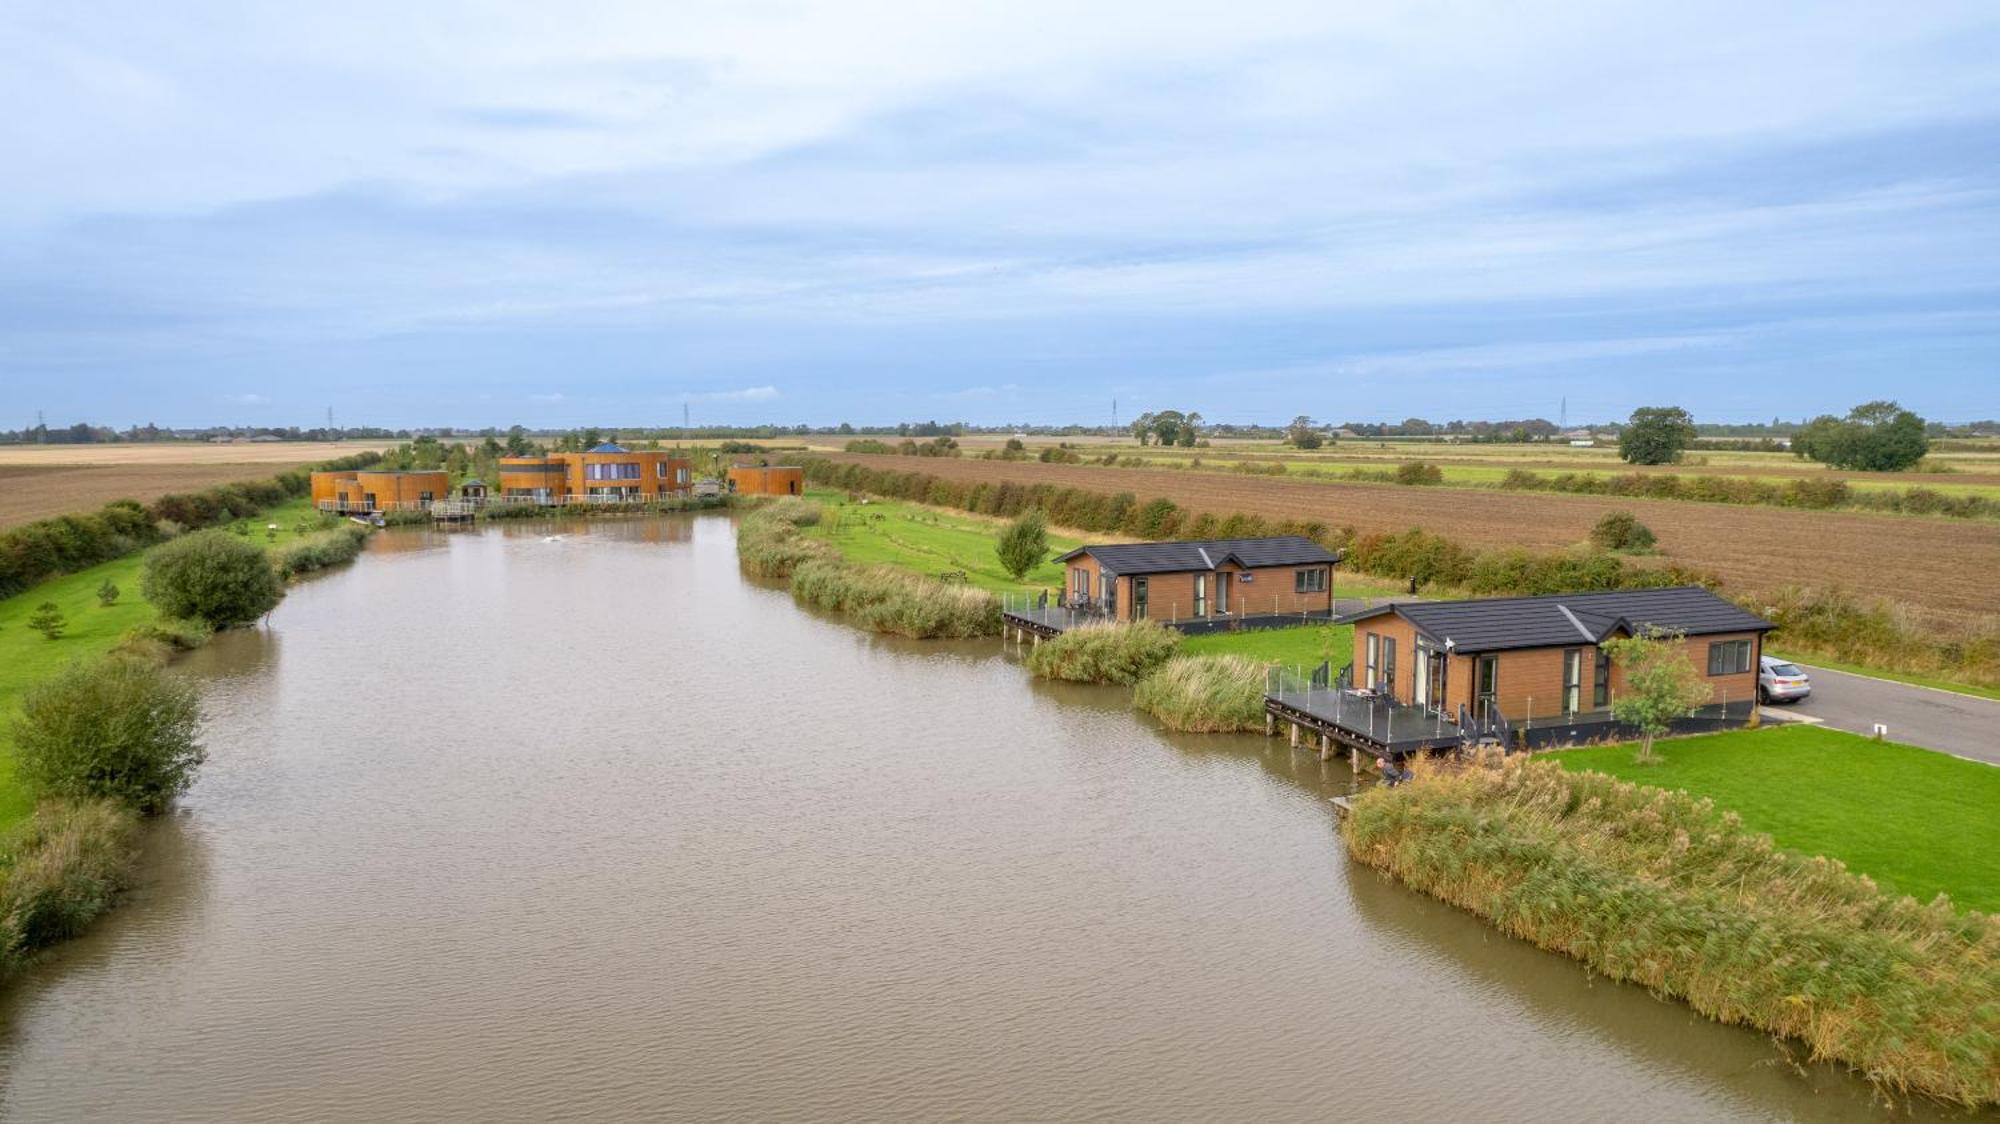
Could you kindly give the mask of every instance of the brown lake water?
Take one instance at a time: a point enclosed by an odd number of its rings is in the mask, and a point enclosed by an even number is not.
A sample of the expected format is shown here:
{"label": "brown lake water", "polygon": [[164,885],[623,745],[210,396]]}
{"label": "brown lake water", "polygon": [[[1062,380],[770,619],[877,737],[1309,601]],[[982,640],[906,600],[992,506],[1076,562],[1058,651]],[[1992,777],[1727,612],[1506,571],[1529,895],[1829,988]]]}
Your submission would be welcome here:
{"label": "brown lake water", "polygon": [[1588,974],[1349,863],[1327,802],[1351,777],[1276,738],[1166,736],[1129,710],[1129,692],[1036,684],[993,642],[910,643],[863,634],[739,577],[726,517],[381,534],[361,561],[294,588],[267,628],[224,635],[185,664],[206,690],[210,759],[196,788],[149,836],[141,883],[126,904],[0,998],[0,1112],[10,1118],[157,1120],[681,1118],[694,1119],[1866,1119],[1879,1112],[1860,1082],[1823,1068],[1796,1071],[1772,1042]]}

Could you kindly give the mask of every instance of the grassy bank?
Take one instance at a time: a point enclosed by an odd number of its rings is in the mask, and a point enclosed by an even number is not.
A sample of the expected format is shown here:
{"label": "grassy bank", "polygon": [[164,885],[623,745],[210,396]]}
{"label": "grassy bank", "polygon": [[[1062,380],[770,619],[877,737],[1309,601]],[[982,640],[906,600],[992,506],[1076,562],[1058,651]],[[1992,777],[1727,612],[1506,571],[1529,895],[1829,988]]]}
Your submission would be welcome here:
{"label": "grassy bank", "polygon": [[[32,810],[34,797],[13,775],[11,724],[22,692],[69,661],[109,652],[130,630],[159,623],[159,614],[140,594],[140,579],[146,555],[142,550],[44,583],[0,602],[0,831],[24,821]],[[291,501],[242,522],[251,541],[262,543],[278,556],[326,533],[320,515],[303,499]],[[43,602],[54,602],[68,623],[60,638],[50,641],[25,623]],[[120,597],[109,607],[101,606],[96,592],[106,580],[119,587]],[[279,526],[275,533],[265,530],[273,522]]]}
{"label": "grassy bank", "polygon": [[847,501],[845,493],[829,489],[813,489],[808,496],[822,508],[823,519],[807,531],[810,537],[836,548],[843,557],[856,564],[892,566],[917,575],[963,574],[965,583],[995,593],[1016,593],[1063,588],[1064,570],[1052,559],[1082,544],[1080,540],[1054,531],[1048,535],[1050,551],[1044,562],[1017,581],[1003,569],[995,553],[995,541],[1005,522],[894,500]]}
{"label": "grassy bank", "polygon": [[134,852],[138,820],[136,813],[110,800],[52,801],[43,802],[29,818],[0,833],[0,979],[18,970],[42,949],[75,936],[110,906],[129,869]]}
{"label": "grassy bank", "polygon": [[1634,765],[1630,746],[1613,745],[1561,751],[1547,756],[1571,770],[1594,770],[1639,783],[1690,792],[1740,815],[1748,827],[1771,834],[1782,847],[1838,859],[1891,889],[1927,900],[1942,892],[1961,906],[2000,914],[2000,769],[1911,746],[1882,742],[1819,726],[1789,725],[1659,742],[1660,765]]}
{"label": "grassy bank", "polygon": [[948,582],[885,566],[858,566],[846,560],[838,549],[808,533],[826,519],[820,503],[788,497],[753,511],[738,522],[738,559],[745,570],[763,578],[787,581],[795,599],[804,604],[848,614],[856,624],[874,631],[920,638],[990,636],[1000,634],[1000,602],[991,592],[960,582]]}
{"label": "grassy bank", "polygon": [[1890,1091],[1975,1106],[2000,1101],[2000,921],[1891,894],[1833,862],[1786,852],[1709,801],[1564,768],[1552,761],[1514,759],[1499,765],[1449,769],[1423,763],[1416,784],[1372,790],[1358,799],[1341,830],[1352,855],[1417,889],[1485,917],[1504,932],[1583,961],[1598,972],[1679,999],[1723,1023],[1741,1023],[1806,1044],[1813,1058],[1845,1063]]}
{"label": "grassy bank", "polygon": [[1133,703],[1174,731],[1207,733],[1254,732],[1264,728],[1264,695],[1267,664],[1242,655],[1185,655],[1172,659],[1136,684]]}
{"label": "grassy bank", "polygon": [[1151,620],[1125,623],[1101,623],[1072,628],[1031,648],[1025,661],[1029,672],[1040,677],[1075,682],[1132,685],[1154,672],[1179,650],[1181,634]]}

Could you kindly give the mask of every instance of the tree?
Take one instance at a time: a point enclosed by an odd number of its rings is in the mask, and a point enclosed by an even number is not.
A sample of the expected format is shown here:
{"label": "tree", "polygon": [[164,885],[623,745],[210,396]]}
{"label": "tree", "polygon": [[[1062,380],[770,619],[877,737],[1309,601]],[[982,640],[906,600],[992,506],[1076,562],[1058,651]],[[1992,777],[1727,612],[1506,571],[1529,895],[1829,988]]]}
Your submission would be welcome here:
{"label": "tree", "polygon": [[46,639],[53,641],[60,638],[66,628],[66,618],[57,605],[51,601],[41,602],[27,620],[28,626],[42,633]]}
{"label": "tree", "polygon": [[1656,542],[1656,536],[1629,511],[1612,511],[1601,518],[1591,531],[1590,541],[1603,550],[1632,553],[1643,553],[1651,550]]}
{"label": "tree", "polygon": [[1614,717],[1639,728],[1643,737],[1634,762],[1647,765],[1658,760],[1651,748],[1656,737],[1667,732],[1674,720],[1691,715],[1711,698],[1712,689],[1688,657],[1679,633],[1650,631],[1604,641],[1601,646],[1623,673],[1623,689],[1612,698],[1610,708]]}
{"label": "tree", "polygon": [[1826,415],[1813,419],[1794,436],[1792,446],[1795,454],[1836,468],[1865,471],[1901,471],[1914,465],[1927,454],[1929,442],[1924,419],[1893,401],[1879,400],[1854,407],[1844,419]]}
{"label": "tree", "polygon": [[114,606],[121,594],[120,588],[107,577],[100,585],[96,591],[96,595],[101,607],[108,608]]}
{"label": "tree", "polygon": [[1287,430],[1287,441],[1294,447],[1301,450],[1319,449],[1323,443],[1323,438],[1318,427],[1309,416],[1301,415],[1294,418]]}
{"label": "tree", "polygon": [[1016,581],[1020,580],[1046,557],[1049,548],[1044,517],[1038,509],[1030,509],[1021,515],[1002,531],[996,543],[996,554],[1005,569]]}
{"label": "tree", "polygon": [[283,585],[265,551],[256,544],[240,540],[222,531],[207,531],[181,537],[160,546],[149,555],[141,584],[142,593],[168,617],[199,619],[218,629],[253,621],[273,609],[283,597]]}
{"label": "tree", "polygon": [[1698,434],[1691,414],[1678,407],[1642,407],[1634,411],[1619,436],[1620,457],[1628,463],[1650,465],[1676,463]]}
{"label": "tree", "polygon": [[74,798],[100,797],[120,800],[145,814],[156,814],[188,787],[204,755],[197,739],[200,716],[197,692],[188,683],[138,659],[114,657],[90,662],[73,662],[61,673],[27,690],[13,728],[17,769],[47,793]]}

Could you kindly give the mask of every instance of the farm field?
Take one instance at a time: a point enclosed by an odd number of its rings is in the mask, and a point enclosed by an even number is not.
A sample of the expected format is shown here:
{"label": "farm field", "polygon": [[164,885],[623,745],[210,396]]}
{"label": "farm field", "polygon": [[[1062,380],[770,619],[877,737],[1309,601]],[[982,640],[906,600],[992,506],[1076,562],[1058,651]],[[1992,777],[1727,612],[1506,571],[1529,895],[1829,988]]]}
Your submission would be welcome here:
{"label": "farm field", "polygon": [[1925,901],[1944,892],[1961,908],[2000,911],[2000,818],[1991,813],[2000,803],[2000,769],[1935,752],[1815,726],[1791,725],[1661,741],[1656,748],[1664,760],[1655,765],[1634,765],[1631,744],[1558,751],[1551,755],[1567,768],[1596,770],[1628,781],[1705,796],[1790,850],[1836,858],[1888,887]]}
{"label": "farm field", "polygon": [[[71,660],[98,655],[111,649],[131,628],[157,621],[159,613],[141,596],[140,581],[147,552],[140,551],[42,584],[12,598],[0,599],[0,830],[28,814],[33,796],[14,781],[11,728],[21,693]],[[277,550],[324,525],[306,499],[293,500],[244,521],[253,526],[251,540]],[[26,619],[43,602],[54,602],[68,622],[63,634],[53,641],[27,626]],[[98,603],[97,590],[107,580],[120,587],[120,596],[109,608]],[[267,523],[279,524],[277,536],[268,539],[262,528]]]}
{"label": "farm field", "polygon": [[18,446],[0,447],[0,530],[39,519],[93,511],[112,500],[127,499],[148,502],[170,493],[195,491],[221,484],[268,478],[287,469],[385,447],[377,442],[230,444],[183,443]]}
{"label": "farm field", "polygon": [[[806,497],[823,505],[822,523],[804,530],[807,535],[833,544],[848,560],[865,565],[889,565],[934,578],[945,571],[963,571],[969,584],[998,593],[1019,593],[1062,588],[1063,568],[1047,560],[1016,582],[1001,566],[994,550],[995,537],[1006,522],[899,501],[871,499],[866,503],[849,503],[842,492],[810,488]],[[1081,544],[1080,539],[1049,530],[1050,559]]]}
{"label": "farm field", "polygon": [[828,459],[889,470],[923,472],[954,480],[1053,484],[1109,493],[1128,491],[1143,498],[1162,496],[1191,511],[1224,514],[1237,511],[1315,520],[1368,532],[1401,532],[1415,525],[1470,545],[1562,549],[1584,542],[1593,523],[1612,510],[1631,510],[1658,535],[1661,557],[1714,572],[1731,592],[1747,593],[1795,584],[1881,594],[1922,609],[1972,619],[1992,612],[1990,583],[1976,577],[2000,569],[2000,522],[1850,513],[1623,498],[1421,487],[970,459],[841,454]]}
{"label": "farm field", "polygon": [[[1511,470],[1522,469],[1544,474],[1564,473],[1723,476],[1781,483],[1793,480],[1840,480],[1859,490],[1876,491],[1922,487],[1952,495],[1981,495],[2000,498],[2000,446],[1971,443],[1933,453],[1930,460],[1949,469],[1943,472],[1872,473],[1838,470],[1801,460],[1788,453],[1691,449],[1686,463],[1654,466],[1625,465],[1613,447],[1574,448],[1555,444],[1479,444],[1389,439],[1348,439],[1318,450],[1302,451],[1268,440],[1214,439],[1208,448],[1141,447],[1130,441],[1089,438],[1070,440],[1071,449],[1090,460],[1112,453],[1159,468],[1196,468],[1233,473],[1237,464],[1284,465],[1287,474],[1337,476],[1351,469],[1386,471],[1413,460],[1439,466],[1447,486],[1492,486]],[[958,439],[969,456],[1004,446],[1006,438],[980,434]],[[1041,437],[1026,440],[1031,456],[1058,439]]]}

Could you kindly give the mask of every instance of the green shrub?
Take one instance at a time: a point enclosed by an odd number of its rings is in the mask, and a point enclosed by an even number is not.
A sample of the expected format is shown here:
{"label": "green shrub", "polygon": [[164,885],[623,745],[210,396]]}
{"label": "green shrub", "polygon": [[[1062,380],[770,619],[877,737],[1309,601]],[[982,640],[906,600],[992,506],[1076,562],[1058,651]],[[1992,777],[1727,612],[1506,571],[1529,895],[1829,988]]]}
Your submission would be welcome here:
{"label": "green shrub", "polygon": [[280,552],[276,561],[277,569],[282,576],[290,577],[323,569],[350,561],[359,555],[371,533],[368,527],[349,522],[335,529],[298,539]]}
{"label": "green shrub", "polygon": [[121,595],[121,589],[107,577],[96,590],[96,594],[100,607],[108,608],[114,606]]}
{"label": "green shrub", "polygon": [[1152,620],[1134,622],[1094,624],[1073,628],[1032,648],[1025,664],[1031,672],[1039,677],[1080,682],[1133,684],[1158,668],[1176,653],[1182,639],[1179,633]]}
{"label": "green shrub", "polygon": [[197,693],[189,684],[139,660],[111,657],[76,663],[25,691],[13,729],[18,773],[47,793],[74,799],[113,798],[145,814],[156,814],[191,783],[204,754],[197,739],[200,716]]}
{"label": "green shrub", "polygon": [[1426,462],[1414,461],[1400,464],[1395,471],[1395,482],[1399,484],[1425,486],[1443,484],[1443,473],[1439,466]]}
{"label": "green shrub", "polygon": [[134,641],[147,641],[164,645],[175,651],[191,651],[205,645],[212,637],[215,630],[204,621],[196,619],[179,619],[162,617],[148,624],[136,626],[127,633],[126,639]]}
{"label": "green shrub", "polygon": [[14,829],[0,844],[0,976],[20,969],[35,952],[80,933],[87,924],[110,907],[135,855],[136,815],[112,800],[42,801],[29,821]]}
{"label": "green shrub", "polygon": [[46,601],[39,604],[27,620],[27,626],[42,633],[46,639],[53,641],[61,637],[67,625],[66,617],[54,602]]}
{"label": "green shrub", "polygon": [[762,578],[785,578],[805,562],[817,558],[836,557],[835,552],[824,543],[804,537],[798,528],[816,524],[820,518],[820,507],[816,504],[788,497],[754,510],[742,518],[737,527],[737,547],[739,562],[747,572]]}
{"label": "green shrub", "polygon": [[264,549],[218,529],[185,536],[160,546],[148,556],[141,584],[142,592],[165,616],[202,619],[218,629],[253,621],[274,609],[284,595],[283,583]]}
{"label": "green shrub", "polygon": [[1620,510],[1607,513],[1597,522],[1590,533],[1590,542],[1602,550],[1630,553],[1642,553],[1652,550],[1656,542],[1654,534],[1638,520],[1632,512]]}
{"label": "green shrub", "polygon": [[1227,732],[1258,731],[1263,728],[1266,670],[1262,663],[1242,655],[1214,655],[1206,656],[1177,656],[1136,684],[1135,704],[1173,730],[1188,732]]}
{"label": "green shrub", "polygon": [[1045,518],[1038,509],[1031,509],[1021,515],[1002,532],[996,541],[996,555],[1007,572],[1018,582],[1047,557],[1049,550]]}
{"label": "green shrub", "polygon": [[2000,1103],[2000,920],[1958,910],[1943,898],[1927,905],[1888,893],[1835,861],[1785,852],[1706,800],[1565,769],[1553,762],[1512,758],[1497,766],[1452,767],[1419,762],[1415,783],[1371,790],[1356,800],[1341,832],[1355,859],[1393,874],[1413,888],[1478,914],[1508,934],[1586,962],[1593,971],[1681,1000],[1719,1022],[1744,1024],[1807,1044],[1812,1059],[1845,1063],[1897,1094],[1917,1093],[1968,1106]]}

